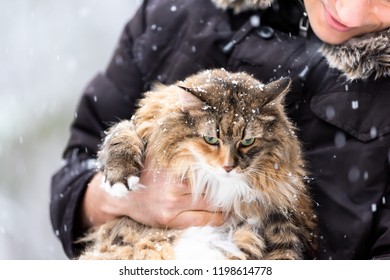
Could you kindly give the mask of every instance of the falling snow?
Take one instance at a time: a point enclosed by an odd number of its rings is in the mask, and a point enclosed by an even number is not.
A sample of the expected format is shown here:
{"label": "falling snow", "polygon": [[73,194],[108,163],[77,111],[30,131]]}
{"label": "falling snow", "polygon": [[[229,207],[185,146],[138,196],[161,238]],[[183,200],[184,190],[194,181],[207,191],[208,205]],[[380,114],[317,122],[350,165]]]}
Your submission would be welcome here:
{"label": "falling snow", "polygon": [[118,65],[123,65],[124,61],[123,57],[121,55],[117,55],[115,58],[115,64]]}
{"label": "falling snow", "polygon": [[260,17],[258,15],[254,15],[250,17],[250,22],[252,27],[259,27],[260,25]]}
{"label": "falling snow", "polygon": [[356,110],[357,109],[359,108],[359,102],[357,100],[353,100],[355,101],[352,101],[352,109]]}
{"label": "falling snow", "polygon": [[369,175],[367,171],[365,171],[363,175],[364,180],[367,181],[369,177]]}
{"label": "falling snow", "polygon": [[332,106],[328,106],[325,111],[326,117],[328,120],[332,120],[335,116],[336,113],[334,107]]}
{"label": "falling snow", "polygon": [[337,148],[341,148],[345,146],[346,144],[346,137],[344,133],[343,132],[340,132],[336,133],[334,141],[335,141],[335,144]]}
{"label": "falling snow", "polygon": [[376,138],[377,136],[377,131],[376,127],[371,127],[370,131],[370,135],[372,139]]}
{"label": "falling snow", "polygon": [[360,173],[361,173],[359,169],[360,168],[353,166],[355,167],[351,167],[348,174],[348,178],[351,183],[357,182],[358,181],[360,177]]}

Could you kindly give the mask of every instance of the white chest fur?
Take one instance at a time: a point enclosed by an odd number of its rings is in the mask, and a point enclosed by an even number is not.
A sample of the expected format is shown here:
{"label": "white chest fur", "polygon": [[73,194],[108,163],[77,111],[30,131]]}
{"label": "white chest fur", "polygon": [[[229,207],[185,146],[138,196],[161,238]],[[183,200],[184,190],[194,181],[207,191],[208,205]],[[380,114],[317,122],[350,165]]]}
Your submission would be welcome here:
{"label": "white chest fur", "polygon": [[207,226],[203,227],[193,227],[183,230],[180,237],[176,242],[174,247],[176,260],[222,260],[226,259],[226,255],[233,256],[240,258],[243,254],[234,243],[232,237],[232,231],[224,227],[216,227]]}

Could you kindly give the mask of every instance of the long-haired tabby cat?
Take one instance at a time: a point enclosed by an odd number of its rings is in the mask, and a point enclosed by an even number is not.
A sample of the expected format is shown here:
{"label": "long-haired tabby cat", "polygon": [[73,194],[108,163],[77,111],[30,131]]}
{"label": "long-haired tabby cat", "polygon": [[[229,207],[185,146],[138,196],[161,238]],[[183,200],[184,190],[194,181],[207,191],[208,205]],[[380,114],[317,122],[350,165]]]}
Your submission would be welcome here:
{"label": "long-haired tabby cat", "polygon": [[105,177],[105,185],[109,191],[137,191],[138,176],[144,159],[150,157],[152,168],[168,170],[173,180],[184,180],[192,187],[195,200],[203,194],[209,201],[226,212],[226,222],[221,226],[192,227],[182,230],[154,228],[138,224],[129,218],[124,217],[95,228],[83,240],[92,243],[79,258],[84,259],[300,259],[311,256],[315,245],[315,218],[304,182],[305,173],[299,144],[294,132],[294,128],[284,113],[283,100],[291,82],[287,77],[265,85],[244,72],[232,73],[219,69],[203,71],[171,86],[157,85],[140,100],[139,107],[132,120],[122,121],[109,130],[99,155]]}

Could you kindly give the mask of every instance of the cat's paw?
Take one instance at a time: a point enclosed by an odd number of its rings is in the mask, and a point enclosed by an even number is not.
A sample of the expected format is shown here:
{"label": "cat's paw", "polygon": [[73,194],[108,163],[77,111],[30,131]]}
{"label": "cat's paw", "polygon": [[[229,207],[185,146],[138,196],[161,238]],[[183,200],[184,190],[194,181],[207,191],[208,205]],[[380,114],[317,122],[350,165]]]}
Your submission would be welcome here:
{"label": "cat's paw", "polygon": [[125,184],[119,182],[115,183],[112,186],[110,183],[104,176],[101,185],[101,187],[108,193],[112,196],[121,198],[126,196],[129,191],[125,185]]}
{"label": "cat's paw", "polygon": [[144,187],[139,183],[139,177],[135,176],[131,176],[127,178],[127,183],[118,182],[111,184],[109,180],[104,176],[103,177],[101,187],[111,195],[117,197],[121,198],[126,196],[129,191],[135,191],[140,189]]}
{"label": "cat's paw", "polygon": [[135,190],[134,188],[138,184],[139,178],[136,174],[140,174],[139,169],[140,168],[132,166],[131,164],[126,166],[125,163],[120,164],[122,165],[118,164],[112,166],[109,164],[103,166],[103,175],[108,184],[112,186],[116,184],[120,183],[125,186],[128,190]]}

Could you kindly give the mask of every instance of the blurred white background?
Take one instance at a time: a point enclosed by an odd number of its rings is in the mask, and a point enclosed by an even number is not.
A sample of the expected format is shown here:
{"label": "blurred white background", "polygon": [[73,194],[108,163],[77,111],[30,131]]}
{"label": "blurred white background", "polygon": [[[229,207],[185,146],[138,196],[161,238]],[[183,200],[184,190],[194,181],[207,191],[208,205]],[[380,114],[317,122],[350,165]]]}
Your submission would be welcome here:
{"label": "blurred white background", "polygon": [[61,246],[51,228],[49,215],[50,177],[61,166],[61,155],[69,136],[69,129],[79,97],[86,85],[96,73],[105,69],[113,52],[122,29],[141,3],[141,0],[118,0],[112,1],[90,0],[68,0],[64,1],[46,0],[0,0],[0,259],[66,259]]}

